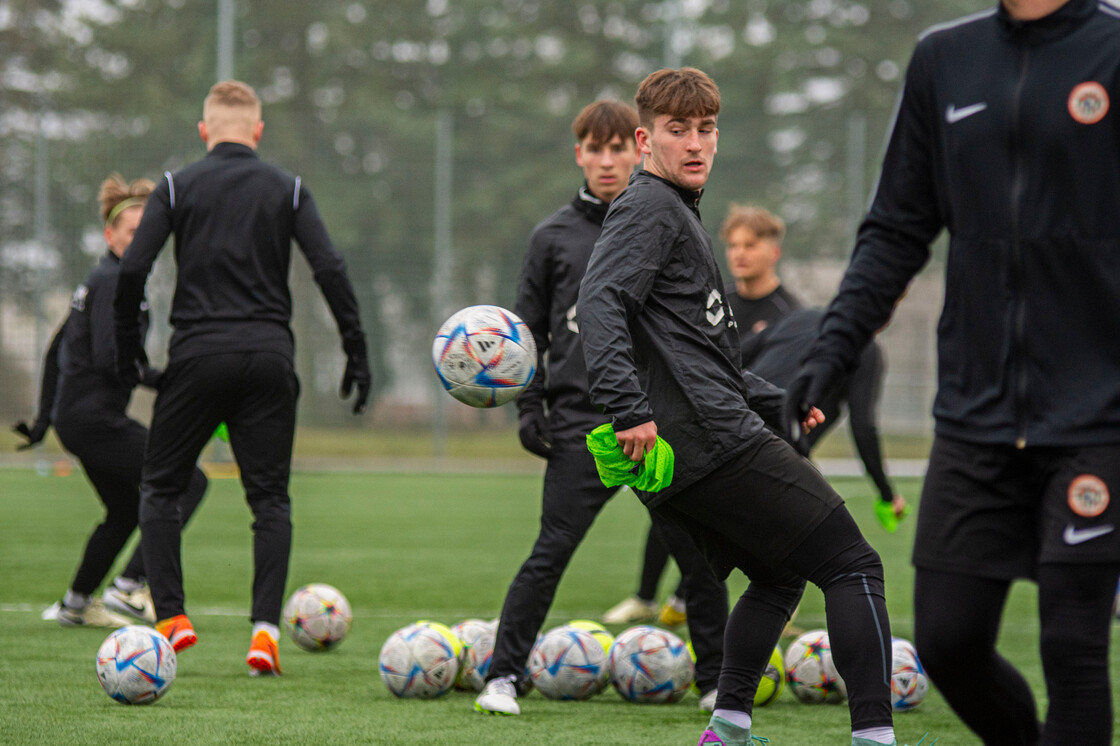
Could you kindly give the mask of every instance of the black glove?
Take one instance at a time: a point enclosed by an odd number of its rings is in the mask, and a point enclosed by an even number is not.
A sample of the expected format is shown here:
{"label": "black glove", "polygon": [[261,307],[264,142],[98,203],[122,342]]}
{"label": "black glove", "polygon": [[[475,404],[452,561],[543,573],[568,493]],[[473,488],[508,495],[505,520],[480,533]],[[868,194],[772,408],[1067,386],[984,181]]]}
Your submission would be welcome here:
{"label": "black glove", "polygon": [[20,421],[13,426],[12,431],[27,439],[27,443],[18,445],[16,449],[20,451],[29,449],[39,444],[44,438],[50,426],[50,422],[49,418],[39,417],[30,428],[24,421]]}
{"label": "black glove", "polygon": [[349,397],[356,384],[357,390],[357,396],[352,411],[356,415],[364,412],[371,391],[371,375],[367,359],[364,354],[352,354],[347,356],[347,362],[340,388],[340,396],[345,399]]}
{"label": "black glove", "polygon": [[518,434],[521,443],[526,450],[547,460],[552,454],[552,449],[547,422],[544,411],[539,407],[529,407],[520,413]]}
{"label": "black glove", "polygon": [[803,431],[801,423],[807,416],[811,408],[823,401],[825,396],[839,381],[842,374],[838,368],[828,363],[816,361],[804,363],[787,388],[783,406],[784,436],[803,457],[809,454],[809,440]]}

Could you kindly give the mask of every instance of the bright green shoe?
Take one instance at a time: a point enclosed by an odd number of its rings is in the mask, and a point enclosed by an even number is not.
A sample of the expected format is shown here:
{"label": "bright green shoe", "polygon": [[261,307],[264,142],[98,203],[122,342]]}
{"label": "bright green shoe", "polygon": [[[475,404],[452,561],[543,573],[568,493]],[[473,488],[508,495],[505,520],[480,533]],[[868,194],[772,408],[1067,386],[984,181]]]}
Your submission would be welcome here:
{"label": "bright green shoe", "polygon": [[752,746],[752,741],[762,744],[770,743],[768,738],[757,736],[752,736],[749,728],[742,728],[722,718],[713,715],[697,746]]}
{"label": "bright green shoe", "polygon": [[[895,502],[890,502],[882,500],[877,500],[874,506],[874,511],[879,522],[888,533],[894,533],[897,529],[900,522],[909,515],[911,511],[909,507],[903,504],[901,511],[896,512]],[[898,501],[902,498],[896,498]]]}

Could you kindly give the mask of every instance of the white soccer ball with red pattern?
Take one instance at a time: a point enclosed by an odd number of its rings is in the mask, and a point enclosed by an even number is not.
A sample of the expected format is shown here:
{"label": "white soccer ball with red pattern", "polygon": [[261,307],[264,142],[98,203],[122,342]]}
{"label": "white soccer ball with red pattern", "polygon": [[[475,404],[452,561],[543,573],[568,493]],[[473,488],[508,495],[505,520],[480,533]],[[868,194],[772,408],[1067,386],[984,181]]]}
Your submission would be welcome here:
{"label": "white soccer ball with red pattern", "polygon": [[432,355],[434,367],[442,385],[457,400],[474,407],[497,407],[512,400],[532,381],[537,365],[537,352],[534,340],[526,324],[512,312],[498,306],[478,305],[465,308],[455,313],[440,327],[433,342]]}
{"label": "white soccer ball with red pattern", "polygon": [[566,625],[551,630],[544,634],[532,648],[528,664],[530,677],[534,685],[545,697],[555,700],[585,700],[602,691],[603,674],[608,671],[607,653],[591,631]]}
{"label": "white soccer ball with red pattern", "polygon": [[846,700],[846,686],[836,669],[832,657],[828,633],[824,630],[813,630],[800,635],[787,649],[785,655],[786,676],[789,687],[800,702],[807,703],[837,703]]}
{"label": "white soccer ball with red pattern", "polygon": [[925,699],[929,689],[929,681],[913,644],[903,638],[893,637],[892,642],[891,700],[893,709],[900,712],[914,709]]}
{"label": "white soccer ball with red pattern", "polygon": [[461,644],[447,626],[434,622],[420,621],[395,631],[385,642],[379,654],[379,675],[391,693],[400,698],[416,698],[429,699],[441,696],[452,688],[458,675]]}
{"label": "white soccer ball with red pattern", "polygon": [[316,583],[300,587],[288,598],[282,613],[283,622],[292,640],[300,647],[309,651],[323,651],[337,646],[348,634],[352,620],[352,614],[348,599],[336,588],[328,584]]}
{"label": "white soccer ball with red pattern", "polygon": [[636,703],[669,703],[679,701],[687,692],[694,678],[694,667],[687,645],[672,633],[662,629],[644,625],[629,628],[617,636],[608,656],[612,684],[623,698]]}
{"label": "white soccer ball with red pattern", "polygon": [[106,693],[113,699],[123,704],[149,704],[159,699],[171,685],[177,674],[177,657],[169,641],[153,628],[139,625],[131,625],[117,629],[108,636],[99,648],[96,658],[96,671],[99,682]]}

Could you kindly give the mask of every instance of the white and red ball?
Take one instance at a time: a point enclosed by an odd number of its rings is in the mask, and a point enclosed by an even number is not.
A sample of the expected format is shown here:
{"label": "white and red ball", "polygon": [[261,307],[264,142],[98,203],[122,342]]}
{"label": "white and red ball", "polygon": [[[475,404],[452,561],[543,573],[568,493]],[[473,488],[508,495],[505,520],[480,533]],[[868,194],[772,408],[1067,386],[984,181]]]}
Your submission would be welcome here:
{"label": "white and red ball", "polygon": [[102,688],[113,699],[124,704],[150,704],[164,695],[175,679],[177,671],[177,657],[168,639],[153,628],[139,625],[130,625],[118,629],[111,633],[100,646],[96,658],[96,673]]}
{"label": "white and red ball", "polygon": [[679,701],[687,692],[694,678],[694,667],[687,645],[670,631],[643,625],[629,628],[617,636],[608,657],[612,684],[623,698],[636,703],[669,703]]}
{"label": "white and red ball", "polygon": [[788,685],[799,701],[806,703],[836,703],[844,701],[847,695],[845,684],[837,671],[833,661],[828,633],[824,630],[813,630],[803,634],[790,644],[786,651],[784,660]]}
{"label": "white and red ball", "polygon": [[443,387],[457,400],[474,407],[497,407],[512,400],[532,381],[537,365],[537,352],[534,340],[526,324],[512,312],[495,305],[477,305],[463,308],[447,319],[437,332],[432,349],[433,364]]}
{"label": "white and red ball", "polygon": [[599,640],[590,631],[569,625],[565,625],[551,630],[544,634],[531,649],[528,665],[530,677],[534,685],[545,697],[555,700],[581,700],[588,699],[602,690],[603,674],[608,671],[607,654]]}
{"label": "white and red ball", "polygon": [[386,640],[379,653],[379,675],[393,695],[402,698],[418,698],[429,699],[441,696],[453,687],[459,671],[460,642],[446,626],[435,622],[420,621],[397,630]]}
{"label": "white and red ball", "polygon": [[929,681],[913,644],[904,638],[892,637],[892,661],[891,696],[892,708],[897,712],[912,710],[924,701],[929,689]]}
{"label": "white and red ball", "polygon": [[328,650],[338,645],[348,634],[352,621],[352,614],[348,599],[336,588],[328,584],[315,583],[301,586],[287,599],[282,614],[283,622],[292,640],[301,648],[314,652]]}

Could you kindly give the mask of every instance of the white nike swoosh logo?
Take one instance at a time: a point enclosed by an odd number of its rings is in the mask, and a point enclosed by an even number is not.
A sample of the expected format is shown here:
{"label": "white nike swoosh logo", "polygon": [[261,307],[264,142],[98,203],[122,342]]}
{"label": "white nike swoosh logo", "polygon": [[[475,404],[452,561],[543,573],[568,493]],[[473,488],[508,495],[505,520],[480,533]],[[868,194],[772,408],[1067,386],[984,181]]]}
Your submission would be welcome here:
{"label": "white nike swoosh logo", "polygon": [[1081,529],[1076,529],[1071,525],[1067,525],[1063,533],[1063,540],[1068,545],[1076,545],[1109,534],[1114,530],[1114,526],[1110,525]]}
{"label": "white nike swoosh logo", "polygon": [[946,110],[945,118],[947,123],[953,124],[982,111],[987,108],[987,103],[978,103],[957,109],[954,105],[949,105]]}

